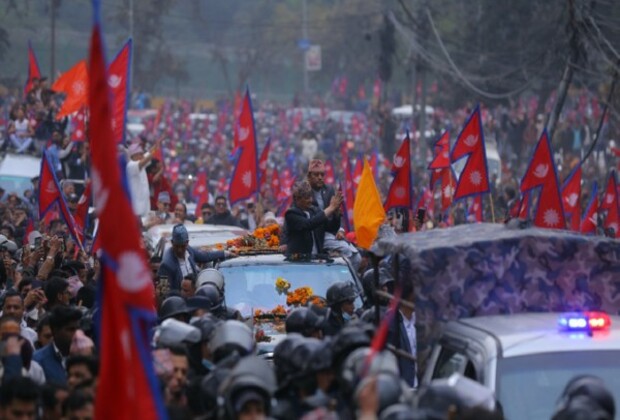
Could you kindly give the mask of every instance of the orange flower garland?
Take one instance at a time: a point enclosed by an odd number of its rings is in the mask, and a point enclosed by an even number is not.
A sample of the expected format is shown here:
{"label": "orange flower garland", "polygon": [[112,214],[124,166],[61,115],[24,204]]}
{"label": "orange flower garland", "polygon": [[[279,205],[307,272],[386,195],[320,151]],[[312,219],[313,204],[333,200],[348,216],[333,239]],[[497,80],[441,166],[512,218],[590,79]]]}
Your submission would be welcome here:
{"label": "orange flower garland", "polygon": [[314,294],[312,288],[308,287],[309,286],[305,286],[296,289],[292,292],[287,293],[287,297],[286,304],[289,306],[301,306],[305,305],[308,301]]}

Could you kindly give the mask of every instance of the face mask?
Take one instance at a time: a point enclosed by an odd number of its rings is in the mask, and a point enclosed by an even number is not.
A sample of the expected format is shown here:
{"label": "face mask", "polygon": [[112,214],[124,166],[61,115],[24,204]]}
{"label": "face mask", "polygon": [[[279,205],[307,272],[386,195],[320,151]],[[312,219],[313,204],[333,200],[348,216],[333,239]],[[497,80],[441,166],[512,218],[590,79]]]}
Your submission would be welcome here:
{"label": "face mask", "polygon": [[213,371],[215,367],[215,365],[210,361],[206,359],[202,359],[202,363],[203,367],[204,367],[209,371]]}
{"label": "face mask", "polygon": [[346,324],[347,323],[350,321],[351,321],[352,317],[351,315],[345,312],[343,312],[343,318]]}

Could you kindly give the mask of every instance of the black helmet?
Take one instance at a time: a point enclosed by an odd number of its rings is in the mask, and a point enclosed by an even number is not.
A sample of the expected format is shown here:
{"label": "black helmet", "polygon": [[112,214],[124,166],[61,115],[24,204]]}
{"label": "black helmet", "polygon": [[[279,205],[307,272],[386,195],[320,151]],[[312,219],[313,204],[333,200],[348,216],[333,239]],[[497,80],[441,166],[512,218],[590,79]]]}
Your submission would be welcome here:
{"label": "black helmet", "polygon": [[249,355],[254,351],[255,346],[254,337],[251,329],[245,324],[239,321],[233,320],[229,320],[216,325],[212,336],[209,341],[209,349],[213,355],[213,361],[217,363],[228,356],[235,353],[242,357]]}
{"label": "black helmet", "polygon": [[368,332],[360,325],[352,325],[350,326],[345,326],[334,338],[332,348],[334,366],[337,370],[340,366],[340,365],[349,354],[357,348],[370,346],[371,341]]}
{"label": "black helmet", "polygon": [[287,333],[299,333],[307,337],[311,336],[315,330],[320,330],[325,320],[325,318],[319,315],[312,310],[306,307],[300,307],[292,310],[288,315],[285,322],[285,328]]}
{"label": "black helmet", "polygon": [[584,396],[592,400],[612,418],[615,418],[615,405],[613,396],[606,387],[602,379],[593,375],[580,375],[571,379],[567,384],[557,405],[556,412],[561,411],[569,405],[570,400],[578,396]]}
{"label": "black helmet", "polygon": [[163,301],[159,311],[159,318],[160,322],[168,318],[183,314],[189,316],[189,310],[184,299],[179,296],[171,296]]}
{"label": "black helmet", "polygon": [[418,408],[426,413],[429,419],[445,419],[448,411],[456,409],[456,414],[459,415],[465,410],[476,407],[491,412],[496,411],[496,403],[493,392],[481,384],[477,382],[465,377],[458,373],[454,373],[448,378],[435,379],[426,387],[420,390],[417,395],[417,400]]}
{"label": "black helmet", "polygon": [[220,386],[219,393],[223,396],[222,400],[223,417],[227,419],[236,419],[243,406],[248,402],[254,400],[262,401],[265,409],[265,414],[269,415],[271,408],[271,398],[276,389],[276,379],[272,369],[264,358],[253,356],[249,356],[240,360],[230,372],[229,376]]}
{"label": "black helmet", "polygon": [[357,291],[354,288],[353,284],[348,282],[337,282],[330,286],[327,290],[326,294],[326,298],[328,306],[332,307],[337,304],[345,302],[354,300],[358,295]]}
{"label": "black helmet", "polygon": [[[376,381],[376,387],[379,399],[379,413],[391,406],[400,402],[404,392],[403,386],[398,374],[399,373],[379,373],[379,374],[362,378],[360,380],[355,389],[355,395],[358,396],[361,391],[373,377]],[[359,397],[353,400],[358,401]]]}
{"label": "black helmet", "polygon": [[286,337],[275,346],[273,354],[273,362],[277,381],[280,388],[289,380],[290,376],[295,375],[295,370],[290,357],[292,350],[305,338],[301,335],[296,333],[291,333],[286,335]]}
{"label": "black helmet", "polygon": [[190,324],[200,330],[201,334],[201,342],[208,341],[213,334],[217,325],[222,322],[222,321],[210,314],[205,314],[199,318],[195,319]]}
{"label": "black helmet", "polygon": [[384,351],[376,353],[369,364],[368,363],[370,354],[372,354],[372,350],[368,347],[361,347],[352,351],[345,359],[338,373],[338,380],[340,385],[340,389],[349,396],[352,396],[354,391],[364,376],[370,374],[379,374],[383,373],[392,375],[396,379],[399,375],[399,371],[398,362],[395,356],[389,351]]}
{"label": "black helmet", "polygon": [[319,372],[331,369],[332,367],[332,343],[329,337],[318,342],[321,344],[313,347],[312,352],[309,359],[310,369],[315,372]]}
{"label": "black helmet", "polygon": [[203,303],[205,307],[200,308],[206,309],[210,312],[214,312],[218,311],[221,307],[222,301],[222,296],[220,292],[215,285],[209,283],[200,287],[195,293],[194,297],[199,299],[191,300],[191,303],[197,303],[195,304]]}

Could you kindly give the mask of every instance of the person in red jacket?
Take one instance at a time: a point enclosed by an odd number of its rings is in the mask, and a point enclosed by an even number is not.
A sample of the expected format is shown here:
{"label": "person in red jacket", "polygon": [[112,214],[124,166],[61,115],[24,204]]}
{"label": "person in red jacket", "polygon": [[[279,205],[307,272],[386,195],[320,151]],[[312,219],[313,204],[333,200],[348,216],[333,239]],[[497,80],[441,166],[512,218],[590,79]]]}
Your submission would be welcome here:
{"label": "person in red jacket", "polygon": [[177,195],[173,193],[170,183],[164,173],[164,165],[157,159],[153,159],[151,163],[147,168],[147,176],[149,184],[150,194],[150,202],[151,210],[157,210],[157,198],[161,192],[168,192],[171,200],[170,208],[174,209],[178,201]]}

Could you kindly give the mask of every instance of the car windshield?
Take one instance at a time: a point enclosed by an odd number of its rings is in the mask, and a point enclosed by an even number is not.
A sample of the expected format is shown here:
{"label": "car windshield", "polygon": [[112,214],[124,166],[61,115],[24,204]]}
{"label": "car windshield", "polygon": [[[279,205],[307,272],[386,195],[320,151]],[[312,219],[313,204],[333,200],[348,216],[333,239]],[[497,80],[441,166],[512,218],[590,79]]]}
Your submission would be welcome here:
{"label": "car windshield", "polygon": [[618,351],[575,351],[540,354],[508,358],[500,360],[498,364],[498,381],[497,386],[499,398],[505,413],[505,417],[509,419],[550,419],[553,413],[558,399],[569,380],[578,375],[588,374],[600,377],[614,396],[616,401],[620,401],[620,366],[618,362]]}
{"label": "car windshield", "polygon": [[[244,317],[249,317],[254,310],[270,311],[280,304],[288,309],[285,294],[279,294],[275,287],[276,279],[280,277],[288,281],[291,285],[289,293],[298,288],[307,286],[311,288],[313,295],[324,297],[329,286],[337,282],[355,282],[347,265],[339,264],[324,264],[285,263],[271,265],[265,264],[230,266],[220,266],[219,268],[226,280],[226,288],[225,293],[227,306],[232,307],[240,311]],[[357,301],[356,307],[361,306],[361,301]]]}
{"label": "car windshield", "polygon": [[19,197],[23,197],[24,192],[27,190],[32,190],[33,188],[30,178],[15,176],[0,176],[0,186],[6,191],[10,193],[13,192],[18,193]]}

